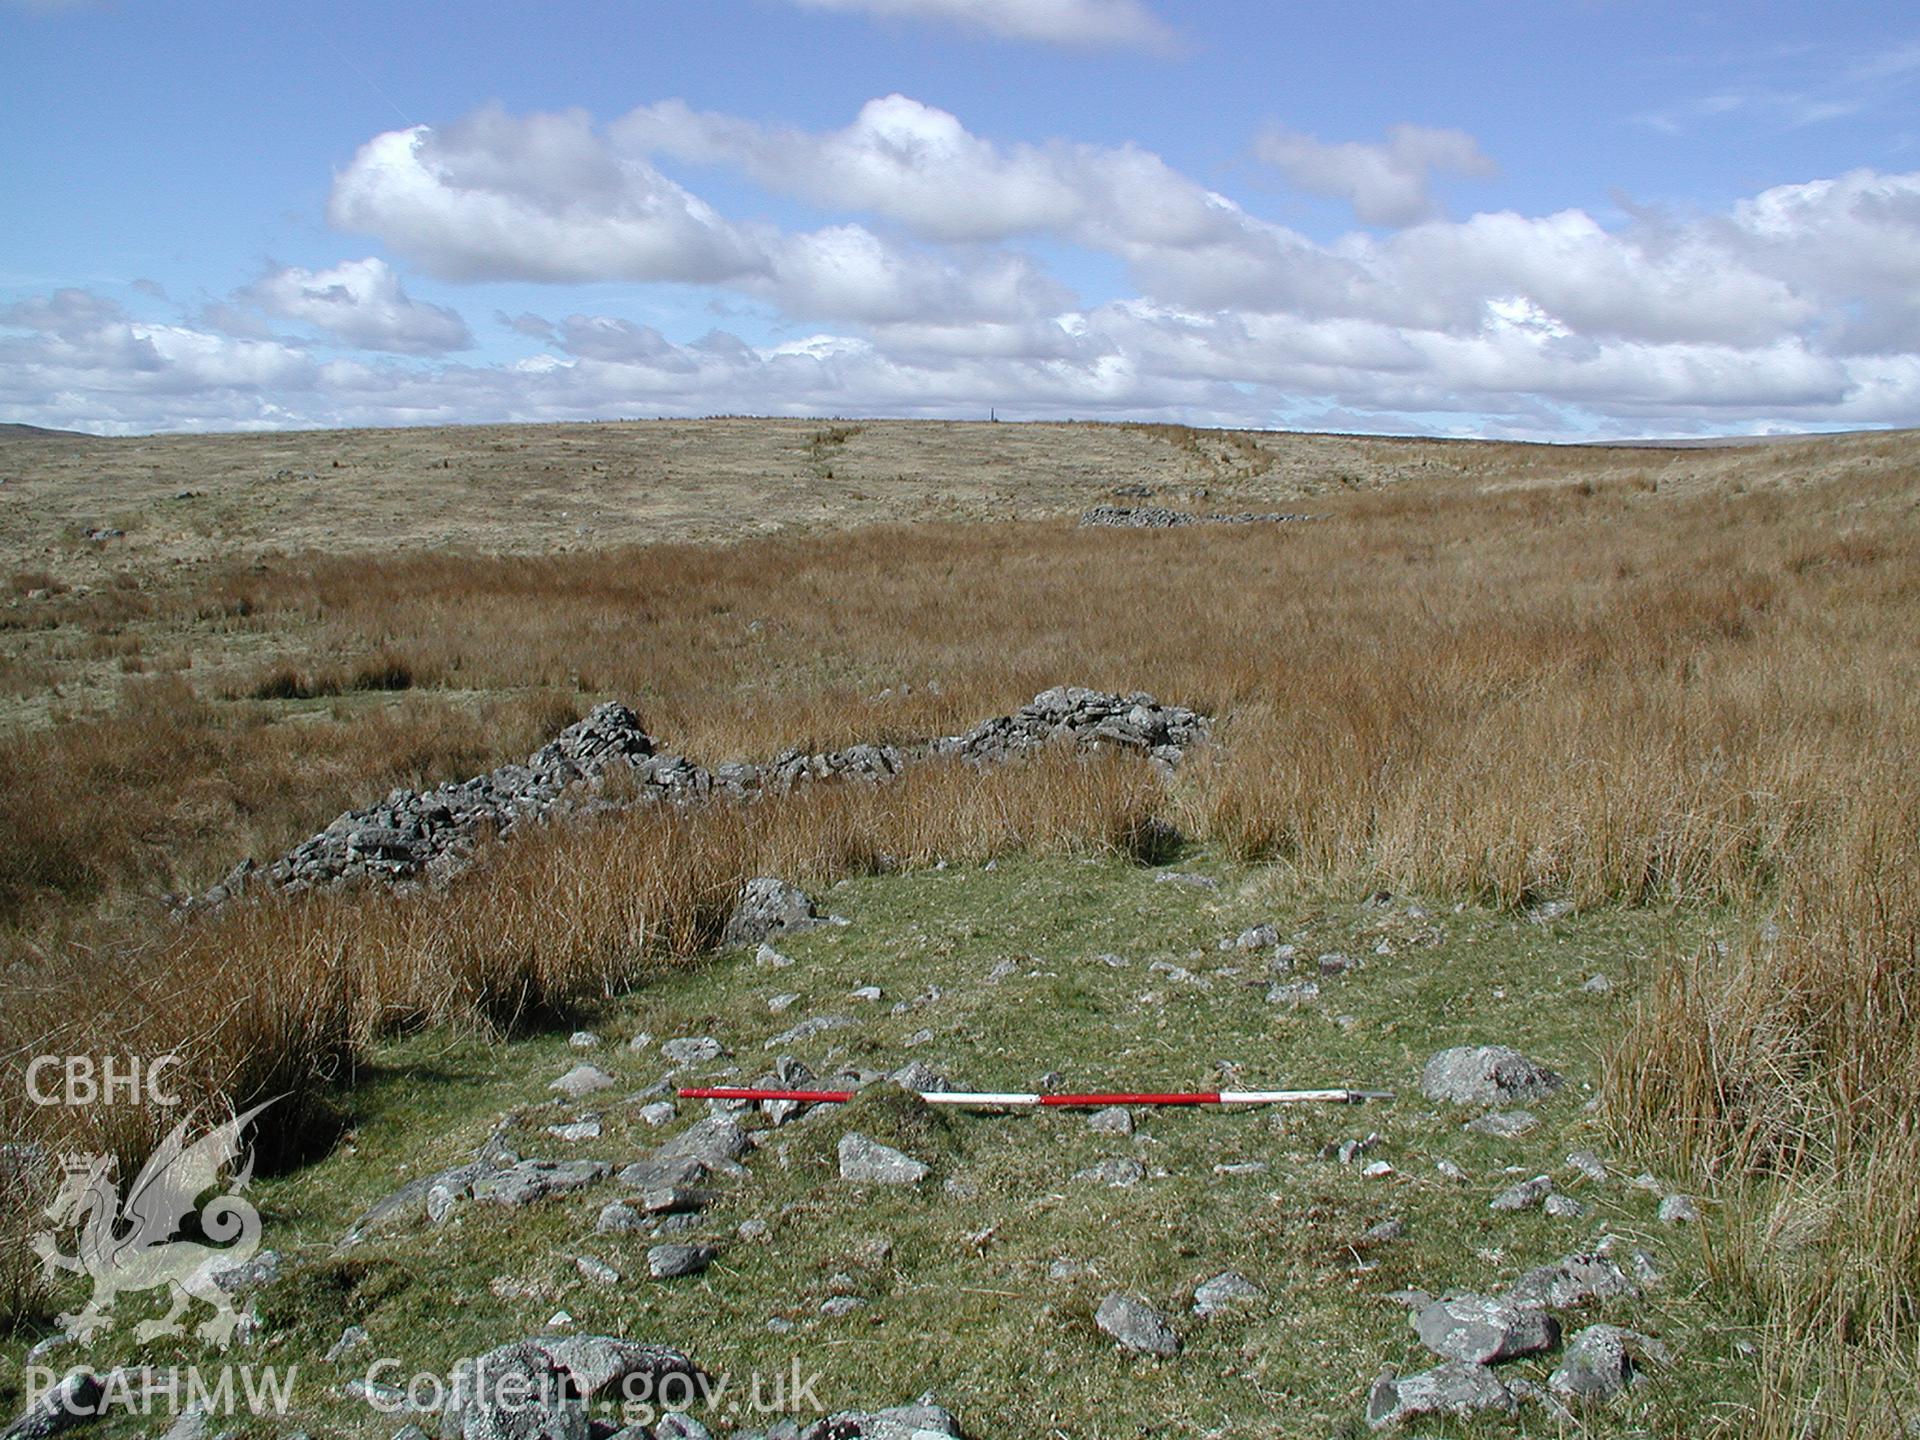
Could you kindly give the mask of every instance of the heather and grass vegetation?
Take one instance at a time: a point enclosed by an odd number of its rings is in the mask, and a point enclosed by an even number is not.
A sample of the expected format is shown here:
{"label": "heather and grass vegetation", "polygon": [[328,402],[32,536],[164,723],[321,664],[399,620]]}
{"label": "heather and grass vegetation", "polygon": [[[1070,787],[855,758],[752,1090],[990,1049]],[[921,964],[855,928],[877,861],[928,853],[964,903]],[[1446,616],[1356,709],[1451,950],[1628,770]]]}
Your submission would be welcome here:
{"label": "heather and grass vegetation", "polygon": [[[1730,1407],[1698,1419],[1744,1435],[1865,1434],[1903,1424],[1920,1370],[1920,977],[1914,939],[1920,920],[1920,525],[1920,445],[1893,437],[1676,460],[1498,446],[1466,463],[1325,489],[1309,526],[1080,531],[1065,520],[916,524],[512,556],[420,550],[215,563],[64,595],[23,567],[6,623],[8,684],[47,692],[75,667],[121,664],[121,699],[63,710],[57,697],[0,742],[0,907],[4,907],[6,1129],[63,1144],[80,1139],[17,1101],[21,1058],[42,1050],[185,1053],[195,1096],[235,1102],[286,1091],[323,1138],[359,1065],[404,1035],[522,1033],[636,989],[685,983],[743,877],[776,871],[810,884],[1014,854],[1135,856],[1164,818],[1208,858],[1316,895],[1393,891],[1510,915],[1552,899],[1631,928],[1650,914],[1673,921],[1620,1004],[1590,1026],[1611,1143],[1710,1195],[1698,1264],[1716,1305],[1753,1323],[1757,1354]],[[955,732],[1059,682],[1148,692],[1220,716],[1215,746],[1166,784],[1136,761],[1052,758],[989,773],[930,765],[881,790],[821,789],[750,808],[640,813],[515,841],[442,895],[335,895],[231,910],[181,926],[161,914],[160,892],[204,888],[241,855],[273,855],[350,804],[522,755],[600,697],[625,699],[665,743],[702,761]],[[1231,468],[1240,509],[1266,451],[1183,431],[1166,448],[1189,480]],[[88,1135],[132,1156],[154,1137],[126,1113],[58,1123],[120,1127]],[[870,433],[847,426],[811,452],[843,482]],[[5,1273],[0,1298],[21,1315],[43,1302],[30,1275]]]}

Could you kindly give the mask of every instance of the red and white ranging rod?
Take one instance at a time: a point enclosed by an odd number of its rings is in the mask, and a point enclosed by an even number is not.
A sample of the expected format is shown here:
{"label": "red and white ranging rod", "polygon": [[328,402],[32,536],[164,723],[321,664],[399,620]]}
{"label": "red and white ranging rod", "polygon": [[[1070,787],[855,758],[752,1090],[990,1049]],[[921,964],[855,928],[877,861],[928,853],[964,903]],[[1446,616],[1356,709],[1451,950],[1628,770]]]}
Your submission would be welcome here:
{"label": "red and white ranging rod", "polygon": [[[1299,1103],[1357,1103],[1395,1098],[1391,1090],[1301,1089],[1291,1090],[1151,1093],[1133,1092],[1065,1094],[1026,1092],[985,1092],[939,1091],[917,1092],[926,1104],[970,1108],[1084,1108],[1120,1105],[1165,1106],[1294,1104]],[[746,1087],[687,1087],[676,1090],[679,1098],[754,1101],[785,1101],[815,1104],[851,1102],[859,1092],[854,1090],[817,1090]]]}

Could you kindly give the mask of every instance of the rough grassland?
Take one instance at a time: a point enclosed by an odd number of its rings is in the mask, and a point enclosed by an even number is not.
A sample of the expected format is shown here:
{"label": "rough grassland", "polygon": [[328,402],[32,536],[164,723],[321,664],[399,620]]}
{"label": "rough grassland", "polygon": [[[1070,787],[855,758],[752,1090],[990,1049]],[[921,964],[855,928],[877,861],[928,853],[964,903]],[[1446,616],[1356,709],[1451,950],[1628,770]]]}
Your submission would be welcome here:
{"label": "rough grassland", "polygon": [[[269,1243],[313,1272],[259,1301],[277,1363],[302,1362],[307,1426],[375,1434],[364,1405],[328,1393],[381,1356],[432,1374],[567,1310],[581,1329],[679,1344],[744,1387],[748,1373],[818,1373],[817,1397],[831,1409],[889,1402],[932,1389],[979,1435],[1360,1435],[1366,1387],[1380,1370],[1426,1367],[1392,1290],[1490,1287],[1611,1233],[1654,1249],[1667,1280],[1644,1297],[1591,1312],[1661,1333],[1683,1357],[1674,1369],[1584,1430],[1595,1436],[1679,1433],[1753,1381],[1734,1345],[1754,1331],[1700,1292],[1694,1234],[1653,1222],[1654,1197],[1618,1182],[1598,1187],[1564,1164],[1569,1150],[1609,1146],[1587,1106],[1602,1067],[1595,1039],[1662,948],[1715,933],[1710,922],[1647,911],[1604,911],[1544,924],[1481,909],[1301,893],[1278,872],[1190,856],[1156,870],[1113,859],[1010,861],[847,882],[826,898],[852,924],[780,943],[795,964],[774,970],[735,950],[580,1017],[607,1041],[589,1056],[620,1079],[611,1099],[556,1101],[546,1083],[580,1059],[559,1034],[507,1044],[435,1034],[378,1048],[352,1101],[352,1132],[331,1159],[259,1188]],[[516,1213],[470,1204],[443,1228],[417,1222],[337,1254],[333,1247],[359,1210],[406,1180],[464,1160],[500,1125],[526,1154],[626,1158],[659,1141],[629,1097],[668,1075],[677,1083],[751,1078],[772,1062],[764,1041],[817,1014],[853,1014],[858,1025],[785,1048],[824,1072],[831,1060],[888,1069],[913,1057],[978,1088],[1026,1088],[1053,1070],[1064,1087],[1390,1085],[1394,1104],[1276,1111],[1138,1111],[1132,1138],[1094,1134],[1076,1113],[954,1116],[938,1142],[904,1141],[936,1170],[909,1192],[849,1184],[835,1174],[834,1142],[849,1122],[830,1109],[778,1131],[689,1236],[723,1248],[704,1277],[666,1282],[645,1278],[646,1236],[596,1236],[593,1219],[617,1182]],[[1477,1110],[1436,1109],[1418,1095],[1417,1071],[1432,1050],[1495,1034],[1564,1069],[1568,1088],[1533,1108],[1541,1128],[1515,1141],[1462,1131]],[[1271,954],[1218,950],[1218,941],[1269,920],[1300,948],[1303,974],[1329,950],[1364,961],[1298,1009],[1265,1002]],[[1126,1357],[1092,1326],[1092,1309],[1111,1290],[1135,1292],[1175,1317],[1185,1347],[1168,1363]],[[1490,1214],[1486,1202],[1515,1179],[1540,1172],[1595,1208],[1584,1221]],[[1195,1285],[1230,1267],[1268,1290],[1269,1299],[1204,1322],[1190,1313]],[[656,1042],[684,1034],[719,1037],[735,1057],[675,1072]],[[1150,1177],[1118,1190],[1072,1176],[1115,1154],[1139,1158]],[[371,1344],[338,1366],[320,1358],[349,1320],[368,1328]],[[566,1143],[544,1129],[587,1113],[601,1118],[601,1139]],[[1378,1132],[1377,1146],[1352,1166],[1320,1157],[1321,1147]],[[573,1264],[583,1254],[615,1267],[620,1284],[594,1285]],[[867,1302],[846,1318],[818,1313],[836,1293]],[[1369,1240],[1368,1227],[1396,1217],[1404,1239]],[[123,1332],[94,1362],[138,1356]],[[1155,881],[1172,872],[1217,880],[1218,889]],[[1579,990],[1597,972],[1621,987],[1612,997]],[[767,1221],[766,1240],[738,1240],[740,1222]],[[1506,1423],[1428,1433],[1513,1434]],[[880,1004],[848,998],[861,985],[881,987]],[[1374,1159],[1396,1168],[1384,1179],[1359,1174]],[[1548,1363],[1504,1367],[1544,1381]],[[1439,1158],[1461,1165],[1464,1182],[1436,1172]],[[1063,1258],[1084,1267],[1067,1278],[1048,1273]],[[769,996],[802,995],[776,1016]],[[707,1107],[683,1101],[676,1126]]]}
{"label": "rough grassland", "polygon": [[[379,1069],[440,1048],[534,1082],[571,1010],[613,995],[682,996],[685,1020],[736,1013],[729,971],[676,969],[708,946],[738,880],[770,870],[911,907],[916,883],[880,872],[1031,854],[1122,863],[1157,814],[1193,837],[1235,885],[1269,876],[1276,908],[1391,889],[1510,928],[1512,969],[1551,989],[1484,1020],[1539,1042],[1602,1099],[1596,1116],[1549,1106],[1542,1146],[1594,1122],[1620,1154],[1711,1196],[1698,1264],[1676,1254],[1675,1282],[1717,1319],[1660,1318],[1684,1337],[1681,1374],[1646,1398],[1657,1433],[1896,1434],[1913,1407],[1920,1288],[1920,795],[1920,443],[1904,434],[1712,451],[1604,451],[1203,433],[1167,428],[723,423],[140,441],[8,440],[0,528],[13,571],[0,611],[0,967],[0,1109],[8,1133],[142,1151],[153,1117],[34,1112],[21,1101],[20,1065],[40,1049],[183,1051],[190,1094],[216,1104],[278,1094],[327,1141],[346,1110],[383,1103]],[[516,757],[604,695],[635,703],[662,739],[704,761],[956,731],[1062,681],[1141,690],[1220,715],[1219,746],[1165,788],[1142,765],[1047,762],[985,778],[933,770],[875,793],[824,792],[743,815],[638,816],[516,843],[444,897],[334,897],[177,927],[160,915],[162,890],[205,887],[241,854],[272,855],[351,804]],[[1539,1003],[1569,984],[1515,914],[1547,897],[1575,901],[1597,955],[1615,934],[1647,956],[1598,1010]],[[1136,489],[1200,509],[1312,508],[1314,524],[1144,533],[1077,531],[1061,516]],[[1359,1008],[1351,1037],[1322,1023],[1321,1056],[1388,1026],[1446,1028],[1491,981],[1456,959],[1390,1013]],[[1350,1311],[1317,1404],[1344,1418],[1383,1333]],[[1055,992],[981,1034],[1073,1047],[1052,1014],[1082,1002]],[[1066,925],[1072,914],[1023,916],[990,873],[973,927]],[[32,1321],[47,1300],[0,1244],[0,1302]],[[1040,1151],[974,1156],[982,1173],[1041,1185]],[[1134,930],[1176,957],[1208,944],[1133,915]],[[505,1107],[454,1087],[423,1101],[453,1117]],[[392,1163],[425,1164],[432,1136],[394,1132]],[[1126,971],[1098,975],[1090,1015],[1110,1014]],[[1750,1322],[1755,1355],[1729,1359],[1716,1334]],[[1532,1027],[1574,1021],[1587,1061]],[[1140,1271],[1166,1305],[1194,1276]],[[279,1183],[342,1176],[347,1150]],[[29,1224],[32,1202],[12,1191],[6,1226]],[[1528,1137],[1514,1164],[1558,1165]],[[1113,1011],[1146,1043],[1149,1010]],[[536,1037],[480,1052],[476,1033]],[[1058,1309],[1057,1348],[1086,1315]],[[1239,1019],[1192,1011],[1228,1039]],[[888,956],[853,956],[886,985]],[[1341,984],[1382,981],[1397,958]],[[1392,1046],[1366,1058],[1408,1073]]]}

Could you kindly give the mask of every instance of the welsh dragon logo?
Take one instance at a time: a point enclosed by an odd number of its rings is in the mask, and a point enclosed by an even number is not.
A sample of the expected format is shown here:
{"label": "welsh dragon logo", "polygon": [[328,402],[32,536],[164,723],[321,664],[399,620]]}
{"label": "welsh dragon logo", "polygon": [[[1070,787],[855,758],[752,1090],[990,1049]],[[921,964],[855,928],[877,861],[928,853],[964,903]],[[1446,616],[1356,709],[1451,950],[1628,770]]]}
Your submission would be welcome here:
{"label": "welsh dragon logo", "polygon": [[[165,1316],[140,1323],[134,1334],[140,1342],[185,1331],[183,1315],[197,1298],[215,1311],[196,1328],[199,1338],[226,1348],[239,1318],[229,1294],[217,1282],[218,1276],[247,1262],[258,1248],[260,1222],[257,1210],[240,1196],[252,1176],[252,1157],[222,1186],[220,1172],[243,1153],[240,1134],[273,1101],[267,1101],[187,1143],[188,1120],[183,1120],[150,1155],[122,1200],[111,1176],[115,1166],[111,1156],[68,1155],[63,1161],[64,1182],[44,1214],[53,1227],[36,1235],[32,1245],[49,1280],[58,1269],[89,1276],[95,1288],[85,1309],[57,1317],[63,1329],[83,1341],[105,1324],[119,1294],[167,1287],[173,1303]],[[55,1238],[70,1227],[78,1232],[76,1254],[61,1253]],[[204,1238],[179,1238],[190,1219]],[[200,1207],[200,1197],[215,1189],[221,1190]]]}

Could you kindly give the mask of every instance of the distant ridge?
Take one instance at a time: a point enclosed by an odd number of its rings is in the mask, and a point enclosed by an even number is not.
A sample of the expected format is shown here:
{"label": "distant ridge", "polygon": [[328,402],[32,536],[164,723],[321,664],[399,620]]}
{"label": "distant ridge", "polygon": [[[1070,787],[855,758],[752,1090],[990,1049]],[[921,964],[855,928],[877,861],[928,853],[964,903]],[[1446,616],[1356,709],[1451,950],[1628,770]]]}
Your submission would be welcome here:
{"label": "distant ridge", "polygon": [[0,422],[0,441],[37,439],[41,440],[56,439],[92,440],[102,438],[83,432],[49,428],[14,422]]}

